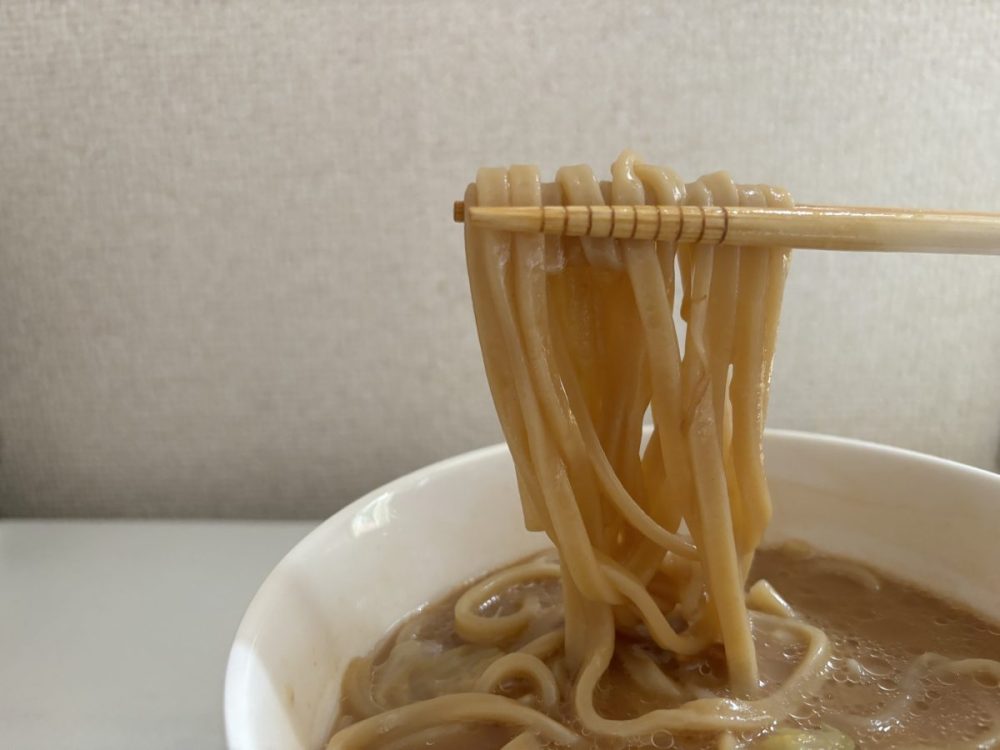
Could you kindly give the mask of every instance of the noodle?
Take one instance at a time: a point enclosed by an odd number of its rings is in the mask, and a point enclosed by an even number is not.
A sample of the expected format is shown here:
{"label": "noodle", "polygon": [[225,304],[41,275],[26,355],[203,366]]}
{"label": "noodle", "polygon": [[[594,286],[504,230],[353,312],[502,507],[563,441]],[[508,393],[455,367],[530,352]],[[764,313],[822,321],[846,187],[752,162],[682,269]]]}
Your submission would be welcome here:
{"label": "noodle", "polygon": [[[789,252],[781,248],[739,248],[628,239],[551,237],[484,230],[466,224],[466,250],[470,287],[488,382],[514,463],[526,528],[546,533],[558,551],[494,573],[463,591],[452,608],[457,645],[421,640],[418,622],[402,628],[386,658],[355,660],[345,677],[344,712],[353,722],[335,731],[327,750],[395,745],[408,737],[427,745],[455,737],[455,725],[477,723],[504,728],[503,750],[574,746],[582,735],[640,742],[661,733],[706,733],[720,749],[742,746],[742,736],[775,727],[818,691],[831,671],[831,642],[823,630],[805,622],[771,584],[761,579],[747,591],[749,571],[772,512],[763,463],[763,429]],[[467,205],[514,206],[616,204],[791,207],[789,195],[777,188],[736,184],[721,171],[686,185],[670,169],[649,165],[628,151],[613,164],[611,183],[601,183],[587,166],[563,167],[553,183],[543,184],[535,167],[482,168],[465,195]],[[657,707],[623,717],[605,715],[598,695],[612,665]],[[724,683],[715,687],[666,673],[661,658],[681,667],[714,652],[726,663]],[[762,679],[755,638],[780,642],[796,656],[780,679]],[[987,660],[946,661],[918,658],[909,679],[924,669],[1000,675],[1000,663]],[[831,573],[849,576],[877,594],[879,580],[864,568],[825,562]],[[912,696],[905,690],[878,715],[852,719],[859,727],[875,725],[903,711]],[[673,316],[678,275],[686,330],[682,347]],[[648,409],[653,421],[652,437],[642,449],[643,421]],[[992,746],[1000,729],[996,723],[977,746]],[[545,597],[558,580],[561,601]]]}
{"label": "noodle", "polygon": [[[586,731],[628,737],[664,730],[720,730],[773,723],[786,686],[760,702],[698,697],[678,708],[656,710],[631,721],[604,720],[593,706],[592,694],[615,653],[615,627],[642,624],[659,647],[680,655],[696,655],[715,641],[723,645],[734,695],[750,699],[758,690],[757,667],[744,589],[749,562],[771,512],[761,462],[761,430],[784,268],[781,251],[681,247],[682,310],[689,323],[683,355],[673,320],[674,260],[679,250],[667,242],[511,235],[467,226],[467,258],[475,312],[491,391],[515,463],[526,527],[546,531],[559,551],[559,564],[532,562],[503,572],[466,591],[455,606],[455,629],[469,644],[503,644],[523,632],[538,615],[538,602],[527,596],[516,612],[499,616],[480,613],[485,600],[515,584],[560,574],[565,599],[562,646],[580,723]],[[569,204],[663,204],[728,205],[786,201],[782,192],[738,187],[722,172],[685,187],[672,171],[646,164],[628,151],[613,165],[611,185],[602,185],[585,165],[559,169],[556,186],[543,186],[535,168],[483,169],[465,197],[470,205],[542,205],[543,190]],[[560,645],[554,636],[540,634],[521,652],[499,657],[478,673],[474,689],[487,692],[519,675],[530,678],[543,708],[557,701],[558,679],[540,657]],[[810,653],[791,682],[805,680],[822,670],[823,638],[809,629]],[[538,717],[507,697],[491,696],[493,707],[505,701],[506,720],[522,728],[541,728]],[[657,690],[679,694],[679,687],[633,654],[624,656],[631,669],[656,682]],[[381,724],[422,723],[420,703],[382,713]],[[643,415],[651,404],[655,434],[644,454],[640,451]],[[368,719],[337,734],[329,747],[345,747]],[[438,700],[456,712],[474,699],[454,694]],[[667,618],[673,610],[683,613],[683,633]],[[677,535],[683,521],[693,541]]]}
{"label": "noodle", "polygon": [[374,739],[409,733],[450,722],[491,721],[511,723],[536,732],[550,740],[565,745],[572,745],[578,738],[574,732],[544,714],[502,697],[483,693],[458,693],[425,700],[387,711],[349,726],[336,733],[327,745],[328,750],[360,750],[370,746]]}

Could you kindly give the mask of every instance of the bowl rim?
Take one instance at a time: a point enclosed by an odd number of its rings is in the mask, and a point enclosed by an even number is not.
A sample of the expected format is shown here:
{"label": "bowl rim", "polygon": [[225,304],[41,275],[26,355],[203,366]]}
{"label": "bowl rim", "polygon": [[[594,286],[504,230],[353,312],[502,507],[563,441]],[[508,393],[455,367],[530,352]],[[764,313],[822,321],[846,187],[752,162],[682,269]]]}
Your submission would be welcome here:
{"label": "bowl rim", "polygon": [[[398,492],[416,484],[426,477],[508,452],[507,443],[501,442],[471,450],[422,466],[373,489],[341,508],[318,524],[284,554],[263,580],[249,602],[235,631],[227,658],[223,687],[224,731],[227,749],[234,747],[233,742],[244,732],[239,722],[241,702],[245,695],[244,677],[246,672],[243,655],[238,653],[237,644],[254,641],[265,591],[275,585],[280,570],[291,565],[291,558],[300,556],[323,539],[328,530],[340,522],[340,517],[352,514],[375,498],[385,494]],[[768,428],[764,432],[770,443],[803,443],[843,450],[859,450],[868,454],[928,465],[994,482],[1000,487],[1000,474],[953,460],[913,450],[860,439],[792,429]]]}

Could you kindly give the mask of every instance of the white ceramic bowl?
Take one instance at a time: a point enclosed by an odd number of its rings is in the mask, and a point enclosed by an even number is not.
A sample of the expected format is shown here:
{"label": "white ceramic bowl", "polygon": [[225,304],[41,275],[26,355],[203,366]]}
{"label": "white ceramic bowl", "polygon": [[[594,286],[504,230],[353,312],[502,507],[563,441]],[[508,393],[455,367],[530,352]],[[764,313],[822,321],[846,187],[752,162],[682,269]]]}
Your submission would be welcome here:
{"label": "white ceramic bowl", "polygon": [[[225,718],[227,739],[231,750],[303,750],[323,747],[336,711],[341,676],[349,658],[367,652],[393,625],[415,608],[452,590],[461,582],[547,545],[545,536],[523,530],[511,463],[505,446],[492,446],[426,467],[370,493],[334,515],[299,543],[270,574],[249,606],[233,644],[226,675]],[[825,550],[863,560],[972,605],[991,618],[1000,618],[1000,476],[944,460],[872,444],[792,432],[770,431],[766,440],[767,467],[776,510],[769,538],[801,538]]]}

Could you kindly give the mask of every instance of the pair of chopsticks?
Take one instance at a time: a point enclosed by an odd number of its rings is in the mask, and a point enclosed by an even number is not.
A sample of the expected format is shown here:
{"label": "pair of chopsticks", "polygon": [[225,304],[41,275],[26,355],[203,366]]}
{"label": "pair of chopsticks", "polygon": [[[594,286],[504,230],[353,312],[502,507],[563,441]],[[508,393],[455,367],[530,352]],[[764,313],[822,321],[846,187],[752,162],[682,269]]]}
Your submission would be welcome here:
{"label": "pair of chopsticks", "polygon": [[881,208],[817,206],[780,208],[623,205],[512,207],[466,207],[462,201],[454,204],[454,221],[492,230],[584,237],[670,241],[677,243],[746,246],[776,246],[807,249],[930,252],[1000,256],[1000,214]]}

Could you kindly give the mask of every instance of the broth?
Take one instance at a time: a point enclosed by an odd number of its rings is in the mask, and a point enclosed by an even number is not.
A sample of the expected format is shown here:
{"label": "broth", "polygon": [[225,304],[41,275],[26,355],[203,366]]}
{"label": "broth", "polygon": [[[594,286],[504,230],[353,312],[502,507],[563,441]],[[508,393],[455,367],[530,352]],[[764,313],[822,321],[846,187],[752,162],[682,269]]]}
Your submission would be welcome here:
{"label": "broth", "polygon": [[[826,631],[833,649],[822,683],[775,727],[732,733],[734,746],[780,750],[811,747],[847,748],[938,747],[947,743],[969,742],[1000,733],[1000,692],[995,671],[968,660],[960,671],[951,665],[952,660],[1000,659],[1000,627],[959,606],[855,562],[817,553],[798,543],[758,552],[749,581],[768,580],[801,619]],[[478,676],[500,652],[494,647],[466,644],[455,630],[454,606],[465,587],[408,619],[366,659],[356,660],[345,678],[337,729],[370,715],[358,693],[380,692],[381,706],[392,707],[445,694],[471,691]],[[641,628],[619,635],[615,658],[600,682],[594,698],[600,715],[621,720],[685,701],[651,693],[634,679],[635,670],[657,665],[668,693],[671,679],[682,683],[689,692],[729,696],[727,668],[721,647],[715,645],[695,657],[680,659],[643,637]],[[510,588],[484,602],[481,614],[510,615],[529,602],[536,615],[506,651],[515,650],[562,625],[562,600],[559,579],[551,578]],[[515,728],[475,723],[456,725],[450,732],[393,737],[376,747],[399,750],[433,747],[445,750],[495,750],[519,733]],[[805,647],[779,628],[754,624],[754,637],[764,694],[787,678]],[[719,745],[719,733],[657,733],[640,741],[590,735],[581,747],[604,750],[615,748],[713,748]],[[496,686],[494,692],[536,704],[529,680],[514,679]],[[574,728],[572,708],[563,701],[545,713]],[[545,659],[559,680],[570,680],[556,653]],[[396,667],[405,660],[409,673],[401,678]],[[559,695],[573,695],[568,686]]]}

